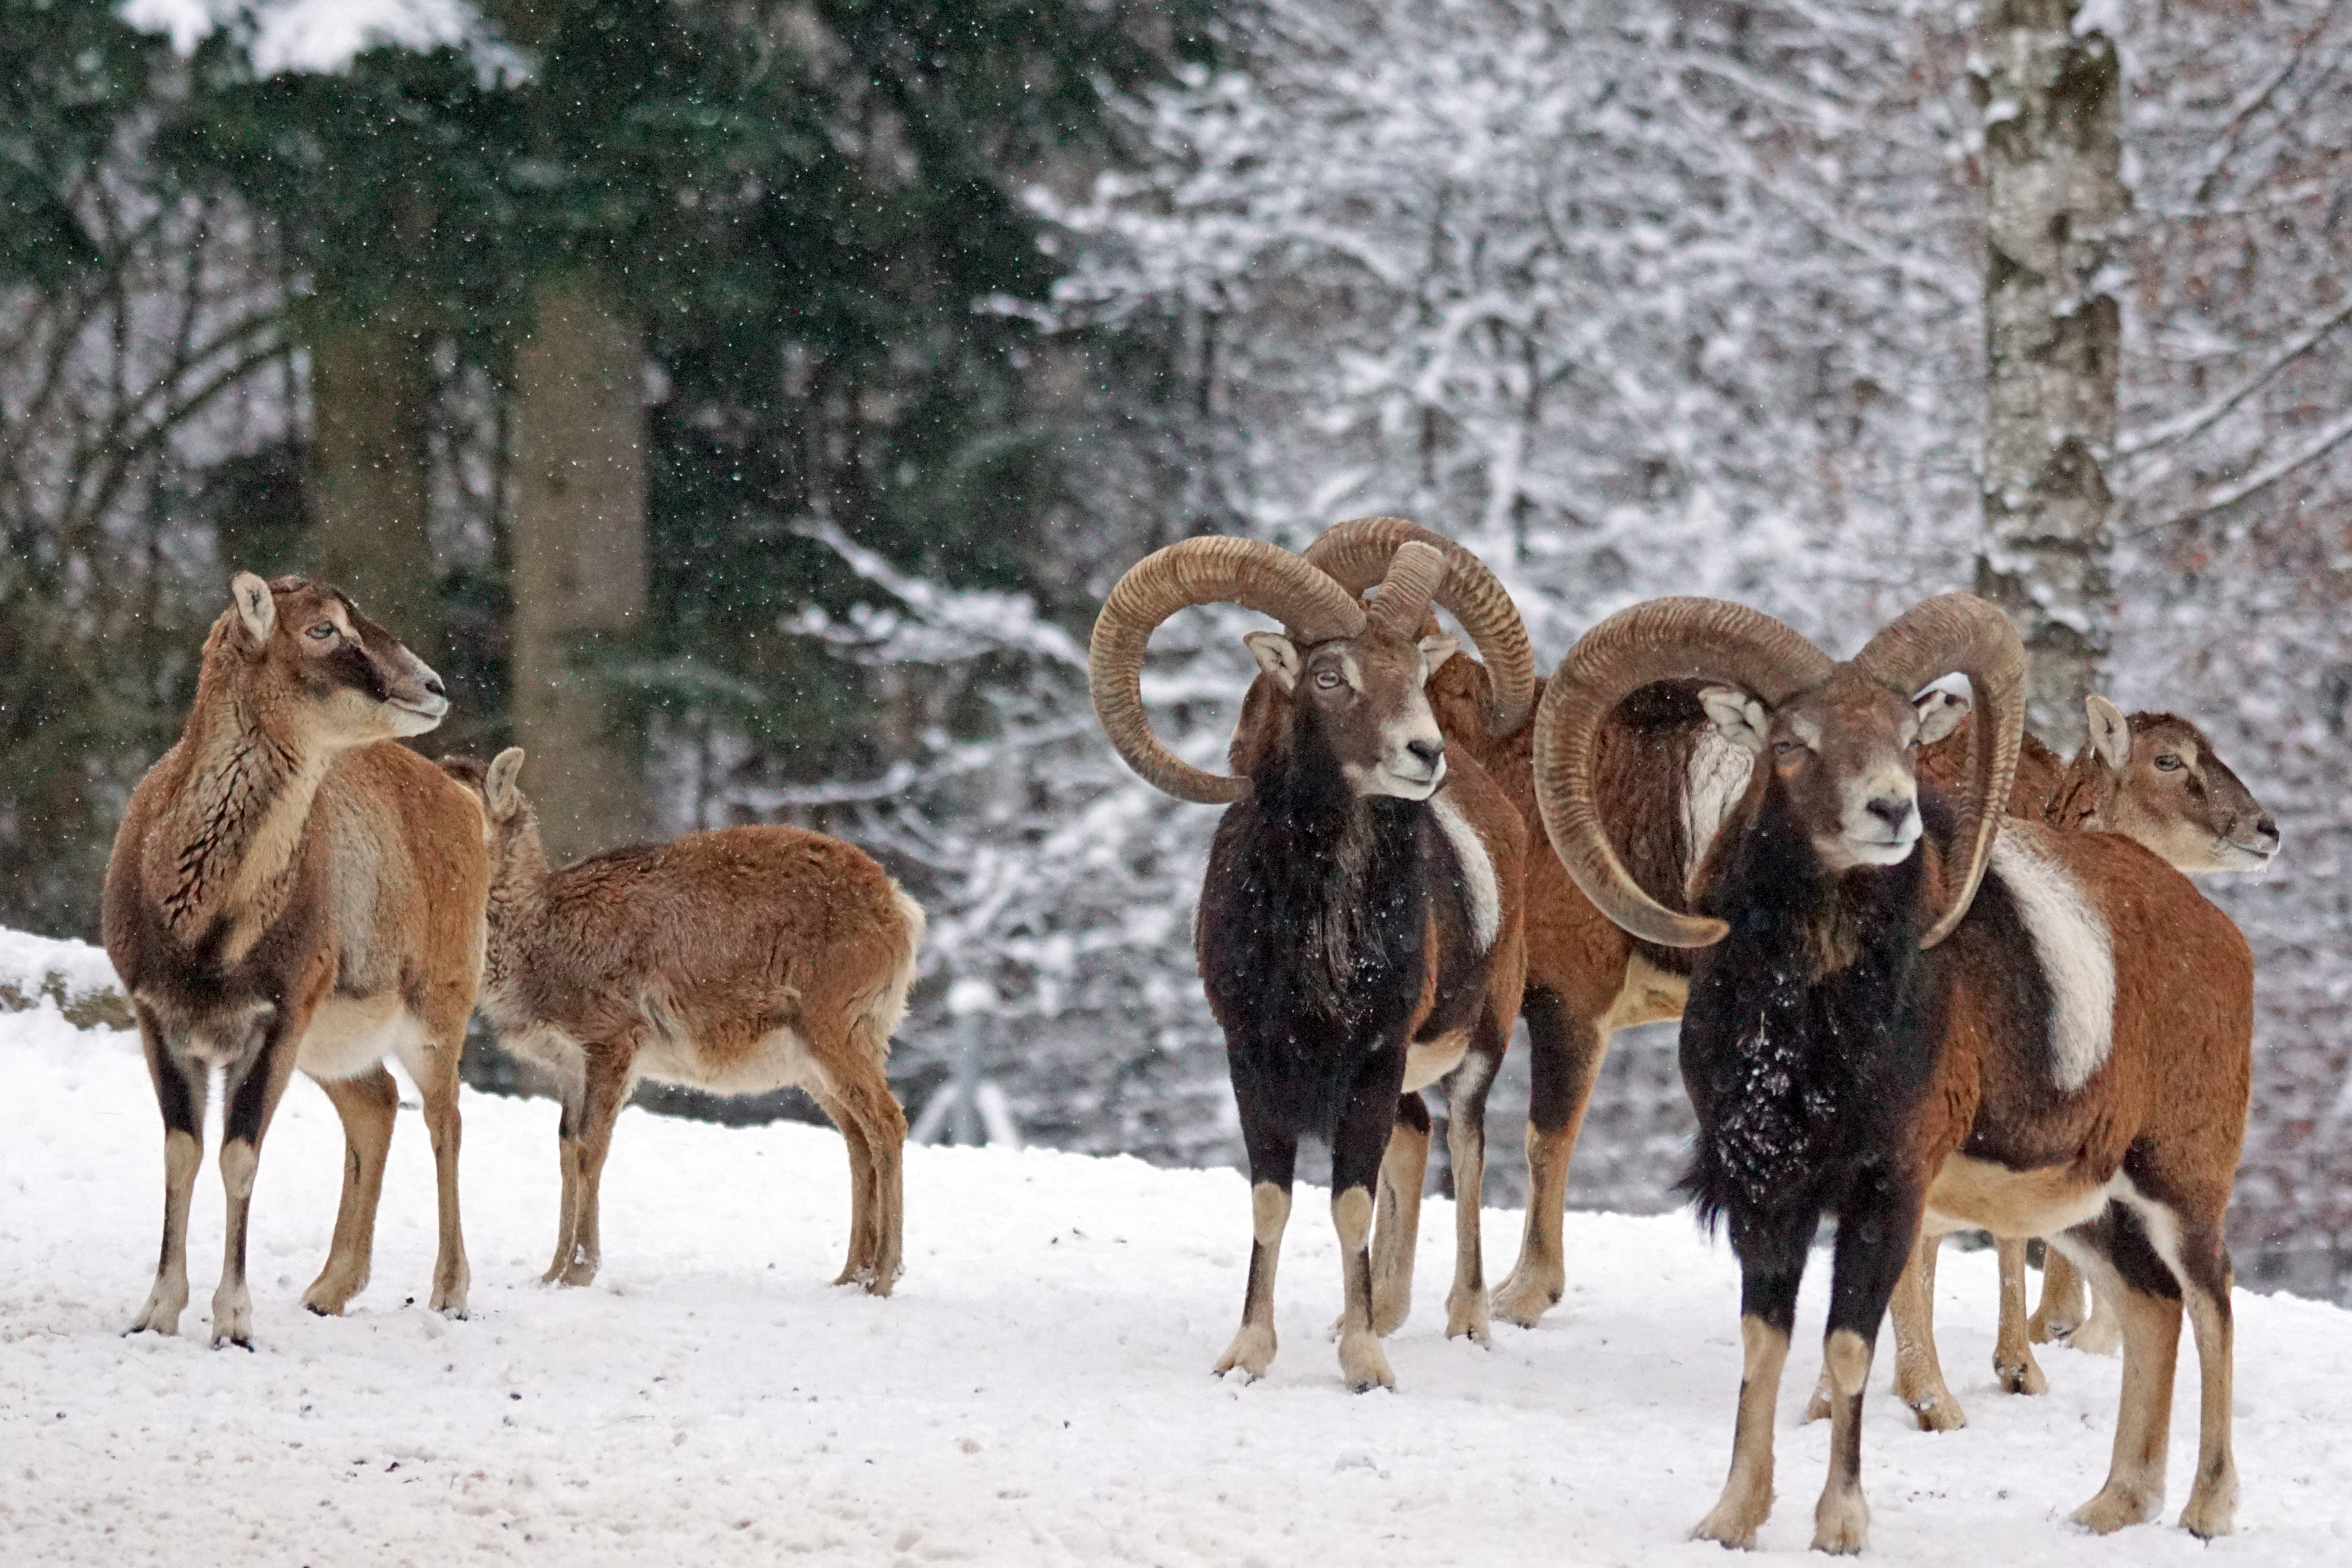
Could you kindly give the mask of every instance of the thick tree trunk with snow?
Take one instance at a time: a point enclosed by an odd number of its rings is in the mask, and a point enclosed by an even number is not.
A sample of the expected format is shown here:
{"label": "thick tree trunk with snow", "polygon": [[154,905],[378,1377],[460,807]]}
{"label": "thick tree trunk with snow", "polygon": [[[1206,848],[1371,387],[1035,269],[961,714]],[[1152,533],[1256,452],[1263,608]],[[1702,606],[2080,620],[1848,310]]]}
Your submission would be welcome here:
{"label": "thick tree trunk with snow", "polygon": [[365,323],[321,321],[308,334],[313,429],[310,564],[313,575],[343,589],[368,614],[430,662],[445,658],[437,586],[438,574],[429,527],[430,338],[396,310],[384,310]]}
{"label": "thick tree trunk with snow", "polygon": [[596,658],[643,626],[647,603],[646,436],[641,395],[642,350],[638,327],[600,279],[577,272],[547,280],[536,291],[534,322],[515,363],[514,511],[510,526],[512,708],[516,739],[530,753],[533,794],[550,851],[559,861],[648,837],[651,816],[637,742]]}
{"label": "thick tree trunk with snow", "polygon": [[2084,702],[2108,649],[2110,495],[2101,465],[2116,437],[2119,311],[2102,278],[2130,200],[2121,180],[2117,121],[2120,71],[2113,43],[2101,32],[2076,33],[2077,0],[1988,0],[1981,25],[1987,231],[1986,316],[1989,389],[1982,486],[1988,539],[1978,566],[1979,587],[2015,618],[2030,653],[2028,723],[2045,741],[2071,752],[2084,734]]}

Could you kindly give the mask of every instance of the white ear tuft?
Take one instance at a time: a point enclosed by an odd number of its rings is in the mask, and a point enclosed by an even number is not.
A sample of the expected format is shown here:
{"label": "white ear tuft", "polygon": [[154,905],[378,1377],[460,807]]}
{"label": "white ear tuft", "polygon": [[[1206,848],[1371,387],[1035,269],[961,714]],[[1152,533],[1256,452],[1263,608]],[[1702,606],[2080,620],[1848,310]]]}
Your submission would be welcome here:
{"label": "white ear tuft", "polygon": [[1245,634],[1244,641],[1262,669],[1274,678],[1286,693],[1294,691],[1301,672],[1301,662],[1297,651],[1288,639],[1276,633],[1259,631]]}
{"label": "white ear tuft", "polygon": [[2127,719],[2111,700],[2096,692],[2086,696],[2085,706],[2091,742],[2097,754],[2111,769],[2121,771],[2130,759],[2131,741]]}
{"label": "white ear tuft", "polygon": [[495,820],[503,821],[511,818],[522,802],[516,780],[527,755],[521,747],[509,747],[497,755],[489,765],[485,777],[485,796],[489,814]]}
{"label": "white ear tuft", "polygon": [[1931,745],[1949,736],[1972,710],[1971,696],[1942,687],[1931,687],[1918,694],[1914,704],[1919,725],[1919,742],[1923,746]]}
{"label": "white ear tuft", "polygon": [[1726,740],[1754,754],[1761,755],[1765,752],[1769,719],[1762,704],[1744,690],[1727,686],[1710,686],[1702,690],[1699,697],[1710,721]]}
{"label": "white ear tuft", "polygon": [[1441,633],[1419,639],[1418,646],[1427,662],[1428,672],[1433,675],[1452,657],[1459,650],[1460,643],[1454,636]]}
{"label": "white ear tuft", "polygon": [[266,647],[274,629],[276,616],[273,592],[265,579],[247,572],[239,572],[232,578],[231,588],[233,601],[252,651],[257,652]]}

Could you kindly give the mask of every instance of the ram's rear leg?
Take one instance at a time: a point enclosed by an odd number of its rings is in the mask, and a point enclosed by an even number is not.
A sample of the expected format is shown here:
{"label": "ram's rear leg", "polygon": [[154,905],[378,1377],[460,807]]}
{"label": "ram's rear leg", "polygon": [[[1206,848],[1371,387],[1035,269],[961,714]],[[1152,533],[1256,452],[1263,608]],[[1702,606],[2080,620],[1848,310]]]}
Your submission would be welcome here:
{"label": "ram's rear leg", "polygon": [[[1411,1311],[1419,1217],[1425,1184],[1432,1121],[1422,1094],[1409,1090],[1402,1096],[1380,1170],[1375,1232],[1371,1247],[1373,1331],[1384,1338],[1400,1329]],[[1345,1313],[1334,1324],[1334,1333],[1345,1332]]]}
{"label": "ram's rear leg", "polygon": [[1521,1014],[1529,1027],[1531,1089],[1526,1142],[1529,1185],[1521,1247],[1511,1273],[1492,1295],[1492,1313],[1522,1327],[1533,1328],[1564,1293],[1563,1219],[1570,1160],[1609,1039],[1593,1021],[1573,1016],[1558,994],[1530,982],[1523,992]]}
{"label": "ram's rear leg", "polygon": [[1483,1346],[1490,1342],[1490,1302],[1484,1277],[1482,1228],[1486,1102],[1507,1038],[1491,1017],[1482,1017],[1471,1049],[1448,1083],[1449,1158],[1454,1190],[1456,1229],[1456,1261],[1454,1281],[1447,1299],[1447,1337],[1466,1335]]}
{"label": "ram's rear leg", "polygon": [[2232,1445],[2233,1348],[2234,1334],[2231,1296],[2232,1275],[2217,1214],[2209,1223],[2183,1226],[2177,1268],[2199,1355],[2200,1374],[2199,1459],[2190,1495],[2180,1517],[2180,1526],[2207,1540],[2232,1532],[2239,1488]]}
{"label": "ram's rear leg", "polygon": [[2071,1516],[2075,1522],[2101,1535],[2150,1520],[2160,1511],[2164,1497],[2171,1406],[2181,1320],[2178,1280],[2152,1247],[2138,1219],[2116,1203],[2097,1220],[2066,1233],[2067,1250],[2103,1297],[2116,1302],[2124,1330],[2124,1369],[2109,1474],[2100,1492]]}

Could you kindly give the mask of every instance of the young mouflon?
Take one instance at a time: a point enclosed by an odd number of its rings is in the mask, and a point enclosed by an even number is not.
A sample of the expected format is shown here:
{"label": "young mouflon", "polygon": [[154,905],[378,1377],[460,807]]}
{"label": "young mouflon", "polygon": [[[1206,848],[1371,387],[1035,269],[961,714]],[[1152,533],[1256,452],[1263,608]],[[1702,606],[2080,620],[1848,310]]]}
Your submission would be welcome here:
{"label": "young mouflon", "polygon": [[785,826],[745,826],[609,851],[559,868],[550,867],[532,807],[517,783],[525,753],[510,747],[488,765],[450,758],[441,765],[481,795],[490,846],[489,944],[481,1009],[506,1048],[548,1070],[560,1087],[561,1215],[548,1280],[579,1287],[593,1280],[601,1262],[599,1185],[616,1117],[641,1078],[732,1096],[797,1086],[810,1094],[843,1133],[852,1173],[848,1259],[838,1279],[887,1296],[901,1268],[903,1112],[884,1075],[893,1032],[903,1016],[925,924],[921,910],[866,853],[838,839]]}

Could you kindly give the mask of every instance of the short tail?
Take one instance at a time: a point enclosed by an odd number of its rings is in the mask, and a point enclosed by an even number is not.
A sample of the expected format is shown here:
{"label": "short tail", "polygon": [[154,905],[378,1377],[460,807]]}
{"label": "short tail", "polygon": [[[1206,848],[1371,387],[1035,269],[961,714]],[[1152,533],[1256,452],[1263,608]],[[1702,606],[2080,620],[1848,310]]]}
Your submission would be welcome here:
{"label": "short tail", "polygon": [[899,917],[899,946],[886,979],[859,1008],[851,1025],[852,1043],[879,1063],[887,1061],[894,1032],[905,1016],[908,994],[913,982],[927,921],[922,908],[894,883],[892,892]]}

